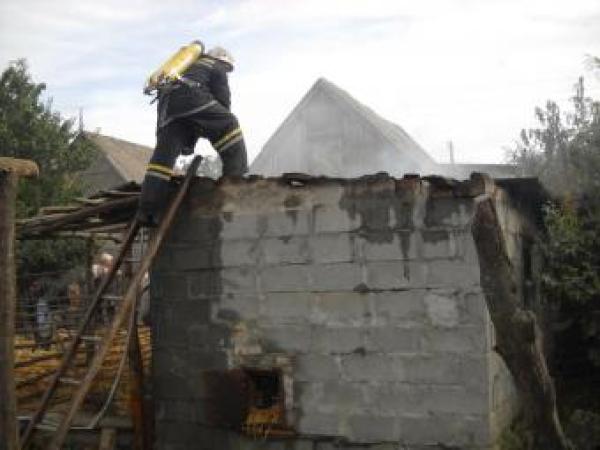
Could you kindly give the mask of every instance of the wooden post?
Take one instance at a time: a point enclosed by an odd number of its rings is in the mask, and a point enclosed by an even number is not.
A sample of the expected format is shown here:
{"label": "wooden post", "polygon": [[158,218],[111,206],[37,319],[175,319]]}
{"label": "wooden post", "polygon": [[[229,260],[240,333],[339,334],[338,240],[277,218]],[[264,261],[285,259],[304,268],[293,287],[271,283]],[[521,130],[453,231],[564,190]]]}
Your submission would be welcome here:
{"label": "wooden post", "polygon": [[[92,269],[94,261],[94,238],[91,237],[86,240],[86,260],[85,283],[85,301],[80,312],[87,310],[91,301],[95,291],[94,286],[94,278]],[[93,357],[95,343],[90,341],[91,342],[84,342],[85,356],[85,362],[87,366]]]}
{"label": "wooden post", "polygon": [[37,176],[38,172],[37,165],[30,161],[7,158],[0,158],[0,437],[0,450],[18,450],[18,439],[16,415],[16,403],[14,369],[14,336],[15,330],[16,288],[14,256],[15,230],[15,205],[18,176]]}
{"label": "wooden post", "polygon": [[[151,444],[145,441],[146,432],[145,430],[143,400],[143,365],[137,329],[137,311],[133,311],[133,324],[128,348],[129,370],[129,404],[134,432],[134,443],[133,448],[136,450],[145,450],[151,448]],[[133,277],[133,254],[132,249],[135,244],[135,240],[128,252],[128,260],[125,264],[123,274],[127,286]],[[133,306],[134,310],[139,304],[139,299],[142,287],[138,286],[137,300]]]}
{"label": "wooden post", "polygon": [[117,437],[117,433],[115,428],[102,428],[101,430],[99,447],[97,448],[100,450],[114,450],[116,443]]}

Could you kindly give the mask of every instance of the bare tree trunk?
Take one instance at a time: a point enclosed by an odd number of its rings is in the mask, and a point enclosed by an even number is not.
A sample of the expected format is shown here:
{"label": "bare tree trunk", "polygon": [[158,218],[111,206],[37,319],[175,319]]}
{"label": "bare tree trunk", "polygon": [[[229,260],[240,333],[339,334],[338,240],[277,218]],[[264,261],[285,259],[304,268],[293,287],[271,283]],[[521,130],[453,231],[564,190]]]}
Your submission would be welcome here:
{"label": "bare tree trunk", "polygon": [[542,335],[533,312],[522,309],[518,296],[511,265],[506,250],[505,244],[495,208],[491,199],[488,197],[477,204],[472,231],[478,254],[481,273],[481,284],[496,333],[497,351],[503,359],[514,378],[526,416],[534,430],[534,449],[557,450],[564,450],[572,448],[565,436],[558,417],[556,406],[556,396],[553,381],[549,373],[543,352]]}

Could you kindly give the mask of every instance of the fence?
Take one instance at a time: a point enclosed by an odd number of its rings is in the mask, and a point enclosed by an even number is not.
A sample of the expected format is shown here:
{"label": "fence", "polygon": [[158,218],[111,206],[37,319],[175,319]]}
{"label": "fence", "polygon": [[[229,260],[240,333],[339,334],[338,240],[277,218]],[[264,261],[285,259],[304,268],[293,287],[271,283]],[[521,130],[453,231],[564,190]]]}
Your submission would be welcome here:
{"label": "fence", "polygon": [[[17,281],[18,289],[15,342],[15,376],[18,414],[22,417],[28,417],[36,410],[47,387],[73,337],[99,283],[103,272],[101,265],[88,257],[89,264],[60,271],[48,271],[28,274]],[[150,368],[150,333],[144,308],[138,304],[135,332],[125,326],[121,329],[85,402],[79,422],[80,426],[94,428],[105,415],[128,418],[129,414],[131,376],[128,358],[131,332],[138,333],[144,369],[147,373]],[[103,329],[108,326],[122,296],[145,242],[144,238],[134,246],[135,250],[126,266],[113,283],[107,295],[103,296],[99,314],[95,315],[94,324],[95,334],[102,335]],[[100,342],[86,342],[79,346],[75,361],[78,374],[82,376],[93,353],[93,347]],[[66,402],[77,387],[66,385],[61,387],[50,409],[60,413],[62,404]],[[145,303],[148,297],[142,293],[141,300]]]}

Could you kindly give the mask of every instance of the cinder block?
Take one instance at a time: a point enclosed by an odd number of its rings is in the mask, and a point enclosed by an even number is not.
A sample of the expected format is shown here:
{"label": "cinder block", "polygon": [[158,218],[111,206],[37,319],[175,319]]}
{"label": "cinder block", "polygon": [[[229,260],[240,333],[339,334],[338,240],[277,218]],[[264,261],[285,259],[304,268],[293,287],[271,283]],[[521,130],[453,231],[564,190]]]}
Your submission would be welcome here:
{"label": "cinder block", "polygon": [[166,449],[186,449],[185,445],[191,442],[201,441],[206,432],[200,425],[188,420],[182,421],[170,418],[169,414],[175,413],[177,417],[186,417],[182,414],[186,411],[193,413],[193,407],[186,402],[170,402],[164,405],[159,405],[158,409],[161,418],[156,417],[159,424],[156,431],[158,440],[163,442],[167,447],[161,445],[157,448]]}
{"label": "cinder block", "polygon": [[190,326],[198,324],[207,324],[210,320],[212,310],[212,306],[210,302],[206,300],[199,300],[180,303],[172,303],[162,302],[161,307],[161,315],[164,320],[164,325],[169,328],[175,328],[186,329]]}
{"label": "cinder block", "polygon": [[240,320],[245,320],[256,319],[259,315],[259,306],[260,308],[259,298],[257,295],[237,294],[230,294],[232,293],[221,296],[215,304],[215,308],[217,317],[221,317],[225,314],[230,315],[234,314],[238,316]]}
{"label": "cinder block", "polygon": [[323,394],[323,382],[319,381],[312,381],[308,382],[304,381],[296,380],[293,386],[294,389],[293,394],[293,404],[295,409],[304,413],[319,412],[319,407]]}
{"label": "cinder block", "polygon": [[469,228],[465,230],[460,230],[454,231],[454,233],[457,249],[457,255],[464,263],[468,264],[472,264],[478,266],[478,256],[476,248],[472,234]]}
{"label": "cinder block", "polygon": [[352,412],[363,412],[367,404],[363,392],[363,383],[354,383],[338,380],[324,382],[321,396],[318,404],[323,412],[336,411],[339,415],[344,416]]}
{"label": "cinder block", "polygon": [[425,287],[428,268],[424,263],[412,261],[393,261],[389,262],[371,262],[367,264],[367,284],[369,288],[381,290],[396,289],[403,289]]}
{"label": "cinder block", "polygon": [[159,250],[152,264],[152,273],[169,274],[175,272],[173,264],[173,251],[169,248],[172,244],[167,243],[162,246]]}
{"label": "cinder block", "polygon": [[264,225],[265,219],[263,216],[255,214],[235,214],[226,217],[230,219],[228,221],[223,215],[219,222],[221,225],[221,229],[220,236],[223,241],[227,241],[236,239],[253,238],[261,237],[264,231]]}
{"label": "cinder block", "polygon": [[[187,400],[196,399],[202,397],[203,392],[196,392],[188,384],[188,378],[167,373],[161,373],[160,376],[153,376],[152,383],[153,396],[160,399],[163,402],[175,400]],[[164,408],[157,410],[160,411],[164,411]],[[168,418],[168,416],[160,418]]]}
{"label": "cinder block", "polygon": [[425,328],[421,331],[422,341],[421,339],[422,350],[427,353],[438,353],[481,354],[487,351],[486,333],[481,327],[469,326],[449,329],[438,329]]}
{"label": "cinder block", "polygon": [[362,294],[355,292],[333,292],[329,293],[321,293],[315,296],[315,307],[313,315],[313,322],[320,324],[324,324],[329,326],[336,325],[363,325],[370,324],[372,320],[372,316],[369,299],[368,295]]}
{"label": "cinder block", "polygon": [[464,354],[460,361],[460,376],[461,384],[471,392],[475,392],[488,393],[490,388],[490,362],[487,355],[477,355],[473,356]]}
{"label": "cinder block", "polygon": [[442,197],[433,198],[429,197],[427,201],[426,212],[424,223],[426,227],[458,227],[465,226],[469,224],[473,214],[473,199],[468,198]]}
{"label": "cinder block", "polygon": [[458,246],[454,231],[449,230],[433,230],[423,229],[421,232],[421,251],[420,256],[425,259],[450,259],[458,256]]}
{"label": "cinder block", "polygon": [[320,234],[311,237],[310,244],[313,261],[318,264],[345,262],[352,262],[355,258],[355,239],[354,235],[347,233],[333,233],[329,234]]}
{"label": "cinder block", "polygon": [[400,433],[400,422],[394,417],[385,417],[375,416],[371,414],[364,414],[360,415],[353,415],[348,418],[347,436],[352,442],[371,443],[375,443],[383,441],[393,441],[398,440]]}
{"label": "cinder block", "polygon": [[309,291],[311,287],[310,274],[310,270],[308,266],[304,265],[281,265],[279,266],[272,266],[263,268],[260,273],[261,287],[264,292],[304,292]]}
{"label": "cinder block", "polygon": [[379,411],[382,415],[399,416],[403,414],[418,414],[426,412],[424,405],[423,394],[423,386],[398,382],[387,382],[373,385],[370,384],[365,386],[365,397],[367,402],[370,407]]}
{"label": "cinder block", "polygon": [[262,328],[265,350],[273,352],[307,353],[310,347],[311,336],[308,327],[300,326],[286,325],[288,326],[266,326]]}
{"label": "cinder block", "polygon": [[458,298],[454,292],[450,291],[439,291],[429,291],[424,297],[424,302],[426,307],[428,322],[435,327],[448,328],[454,329],[460,324],[460,314]]}
{"label": "cinder block", "polygon": [[311,276],[313,283],[313,290],[318,292],[329,291],[352,291],[357,286],[364,282],[361,268],[358,264],[352,263],[338,263],[334,264],[323,264],[310,266]]}
{"label": "cinder block", "polygon": [[178,376],[193,378],[199,376],[203,370],[224,370],[228,368],[228,355],[215,349],[207,350],[200,348],[188,348],[185,352],[178,349],[168,349],[162,348],[153,353],[153,362],[160,366],[159,370],[153,368],[154,373],[159,377],[161,372],[168,373]]}
{"label": "cinder block", "polygon": [[219,217],[196,214],[192,213],[190,214],[186,213],[186,209],[182,208],[182,213],[177,218],[176,222],[169,235],[175,243],[198,243],[203,242],[208,243],[217,241],[221,239],[221,231],[223,226]]}
{"label": "cinder block", "polygon": [[422,326],[426,317],[426,310],[423,298],[426,292],[424,289],[410,289],[412,290],[389,292],[383,292],[371,293],[370,297],[374,307],[376,322],[379,325],[385,325],[390,324],[398,326]]}
{"label": "cinder block", "polygon": [[294,376],[295,380],[300,381],[320,382],[321,381],[333,380],[338,381],[340,377],[340,370],[338,362],[334,356],[330,355],[306,354],[298,355],[295,359],[295,369]]}
{"label": "cinder block", "polygon": [[242,293],[249,294],[256,294],[257,290],[257,277],[253,267],[241,267],[237,268],[233,267],[234,268],[225,268],[220,272],[221,276],[222,294],[238,294]]}
{"label": "cinder block", "polygon": [[216,267],[232,267],[252,265],[252,266],[257,264],[261,256],[261,249],[259,241],[254,239],[243,239],[239,240],[226,240],[221,243],[220,249],[215,262]]}
{"label": "cinder block", "polygon": [[476,393],[468,390],[463,386],[452,386],[430,385],[423,393],[423,402],[425,410],[430,414],[447,413],[453,413],[465,415],[474,414],[486,414],[488,410],[488,397],[482,393]]}
{"label": "cinder block", "polygon": [[480,271],[478,265],[466,263],[456,259],[451,260],[433,260],[428,264],[427,279],[427,285],[430,287],[461,287],[466,288],[480,285]]}
{"label": "cinder block", "polygon": [[365,261],[402,261],[416,259],[419,255],[419,236],[413,232],[407,231],[398,231],[390,234],[388,239],[378,239],[377,235],[369,237],[369,235],[363,235],[359,241]]}
{"label": "cinder block", "polygon": [[355,382],[366,381],[376,382],[387,381],[401,381],[404,377],[404,369],[402,363],[396,358],[388,355],[355,353],[355,354],[341,356],[342,374],[344,380]]}
{"label": "cinder block", "polygon": [[202,299],[219,297],[223,291],[221,271],[219,270],[201,270],[193,272],[186,277],[187,285],[187,294],[189,299]]}
{"label": "cinder block", "polygon": [[313,294],[306,292],[288,292],[284,293],[267,293],[262,303],[261,315],[264,321],[274,323],[308,323],[310,319],[311,311],[313,300]]}
{"label": "cinder block", "polygon": [[309,234],[310,217],[308,211],[300,210],[289,211],[289,210],[285,212],[271,212],[267,217],[267,226],[265,232],[265,237],[280,237],[305,235]]}
{"label": "cinder block", "polygon": [[338,208],[327,206],[318,206],[313,209],[314,219],[314,229],[315,233],[344,232],[352,231],[358,229],[360,226],[360,221],[358,216],[351,217],[348,212]]}
{"label": "cinder block", "polygon": [[334,414],[311,413],[309,414],[303,414],[298,417],[295,426],[295,428],[299,433],[309,435],[314,435],[339,436],[339,420],[338,416]]}
{"label": "cinder block", "polygon": [[[293,441],[285,440],[285,442],[278,442],[281,446],[281,450],[315,450],[315,445],[316,445],[314,441],[309,439],[294,439]],[[260,450],[259,446],[256,450]]]}
{"label": "cinder block", "polygon": [[181,273],[172,273],[168,274],[159,272],[153,273],[150,279],[150,292],[153,299],[158,298],[164,298],[172,301],[187,300],[187,284],[185,276]]}
{"label": "cinder block", "polygon": [[432,445],[439,443],[443,443],[448,446],[454,446],[470,448],[475,447],[475,448],[492,445],[489,439],[489,425],[487,420],[483,417],[476,416],[470,417],[466,417],[462,414],[433,414],[435,415],[411,416],[406,416],[401,419],[401,427],[402,431],[400,439],[408,444],[421,444],[428,443]]}
{"label": "cinder block", "polygon": [[365,333],[363,327],[332,327],[325,322],[323,326],[314,325],[312,329],[312,339],[311,352],[322,354],[343,354],[364,351],[366,345],[365,340]]}
{"label": "cinder block", "polygon": [[463,302],[465,306],[466,322],[478,325],[486,325],[490,322],[489,314],[485,297],[481,290],[475,290],[462,293]]}
{"label": "cinder block", "polygon": [[308,238],[307,236],[293,236],[289,237],[284,237],[264,239],[261,243],[264,254],[264,260],[266,264],[293,264],[308,263],[310,256]]}
{"label": "cinder block", "polygon": [[421,344],[420,344],[423,328],[405,328],[390,326],[384,327],[374,327],[366,329],[366,347],[367,351],[378,353],[387,353],[391,354],[398,353],[416,353],[420,351]]}
{"label": "cinder block", "polygon": [[[187,335],[187,345],[189,349],[193,349],[209,351],[215,351],[219,352],[224,351],[229,344],[230,330],[223,325],[211,324],[207,325],[197,324],[193,324],[184,328]],[[171,328],[182,328],[175,326]]]}
{"label": "cinder block", "polygon": [[397,357],[402,359],[403,374],[401,380],[411,383],[455,384],[463,383],[461,365],[461,361],[458,356],[446,355],[424,356],[416,355],[414,356]]}
{"label": "cinder block", "polygon": [[219,260],[219,246],[185,246],[187,247],[173,249],[172,252],[173,256],[171,262],[180,271],[187,271],[199,269],[208,269],[220,267]]}

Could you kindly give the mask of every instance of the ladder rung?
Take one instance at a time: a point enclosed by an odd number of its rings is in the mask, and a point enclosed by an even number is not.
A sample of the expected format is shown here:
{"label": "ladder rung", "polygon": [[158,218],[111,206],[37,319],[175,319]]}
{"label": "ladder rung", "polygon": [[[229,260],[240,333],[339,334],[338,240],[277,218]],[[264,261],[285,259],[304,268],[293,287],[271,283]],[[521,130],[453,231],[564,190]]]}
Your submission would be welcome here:
{"label": "ladder rung", "polygon": [[90,335],[82,335],[80,339],[83,341],[90,342],[100,342],[104,339],[103,338],[102,336]]}
{"label": "ladder rung", "polygon": [[101,298],[104,300],[119,301],[123,299],[123,297],[122,296],[112,295],[103,295]]}
{"label": "ladder rung", "polygon": [[58,427],[58,425],[46,423],[39,423],[35,425],[35,428],[38,429],[46,431],[57,431]]}
{"label": "ladder rung", "polygon": [[81,383],[82,382],[74,378],[66,377],[62,377],[58,379],[61,383],[73,385],[80,385]]}

